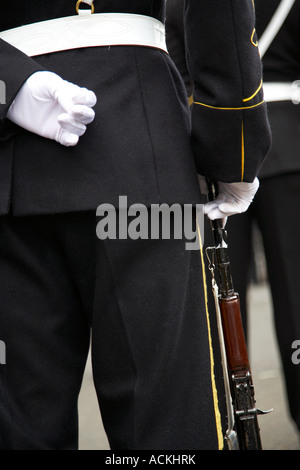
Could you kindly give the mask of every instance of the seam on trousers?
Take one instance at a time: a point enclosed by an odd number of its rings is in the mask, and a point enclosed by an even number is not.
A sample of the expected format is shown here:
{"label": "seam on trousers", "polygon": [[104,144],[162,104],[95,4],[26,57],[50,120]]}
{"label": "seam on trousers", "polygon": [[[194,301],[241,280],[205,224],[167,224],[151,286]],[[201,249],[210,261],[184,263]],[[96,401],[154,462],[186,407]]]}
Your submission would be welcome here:
{"label": "seam on trousers", "polygon": [[209,314],[208,309],[207,286],[206,281],[205,266],[203,256],[203,245],[198,222],[197,227],[199,242],[201,262],[202,267],[203,281],[203,286],[205,301],[205,306],[207,323],[208,331],[208,338],[210,355],[211,373],[211,380],[213,399],[215,418],[216,429],[218,441],[218,449],[223,451],[224,442],[222,429],[221,416],[219,407],[218,402],[218,393],[216,385],[215,377],[214,372],[214,354],[213,350],[211,332]]}
{"label": "seam on trousers", "polygon": [[[125,321],[124,321],[122,308],[121,308],[120,304],[114,276],[112,267],[110,261],[109,254],[105,242],[102,241],[104,249],[111,275],[116,302],[118,306],[120,316],[126,337],[126,341],[131,360],[135,375],[135,383],[133,393],[134,397],[136,394],[136,389],[138,382],[138,376],[136,364],[134,359],[134,355],[131,347]],[[137,429],[136,422],[136,400],[134,400],[132,423],[133,428],[133,432],[134,448],[138,447],[137,446],[136,427]]]}
{"label": "seam on trousers", "polygon": [[150,126],[150,124],[146,108],[146,105],[144,97],[144,93],[142,85],[141,74],[138,57],[135,48],[133,48],[134,50],[134,56],[138,74],[138,79],[141,97],[142,105],[146,122],[149,139],[152,152],[153,160],[153,164],[155,176],[155,180],[157,188],[158,196],[159,204],[161,200],[161,195],[159,182],[158,175],[158,171],[155,152],[153,142]]}

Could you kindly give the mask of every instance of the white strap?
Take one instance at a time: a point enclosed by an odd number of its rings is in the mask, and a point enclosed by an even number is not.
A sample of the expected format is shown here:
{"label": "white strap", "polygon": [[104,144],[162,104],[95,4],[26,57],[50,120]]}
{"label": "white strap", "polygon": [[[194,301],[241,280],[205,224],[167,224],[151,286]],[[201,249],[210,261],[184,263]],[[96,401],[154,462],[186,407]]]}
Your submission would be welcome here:
{"label": "white strap", "polygon": [[296,0],[282,0],[274,14],[271,20],[266,29],[259,40],[259,48],[261,57],[262,59],[264,55],[280,29],[288,15],[292,7]]}
{"label": "white strap", "polygon": [[295,104],[300,104],[300,80],[297,80],[293,82],[265,82],[263,87],[264,89],[264,98],[266,102],[291,101]]}
{"label": "white strap", "polygon": [[39,22],[0,32],[0,38],[4,40],[20,50],[29,56],[34,56],[43,54],[71,49],[90,47],[132,45],[156,48],[167,52],[165,29],[164,25],[157,19],[148,16],[133,14],[105,13],[98,13],[100,14],[78,15]]}

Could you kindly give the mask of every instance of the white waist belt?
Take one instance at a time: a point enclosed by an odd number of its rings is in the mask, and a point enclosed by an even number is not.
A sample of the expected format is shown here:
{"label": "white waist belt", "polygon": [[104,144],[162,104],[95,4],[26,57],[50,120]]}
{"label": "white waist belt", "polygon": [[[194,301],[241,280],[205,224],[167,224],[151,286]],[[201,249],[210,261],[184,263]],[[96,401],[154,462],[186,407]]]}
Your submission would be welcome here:
{"label": "white waist belt", "polygon": [[263,86],[264,92],[264,98],[266,102],[283,101],[291,101],[295,104],[299,104],[300,100],[300,81],[298,80],[292,82],[265,82]]}
{"label": "white waist belt", "polygon": [[133,45],[157,48],[167,52],[165,29],[164,25],[158,20],[147,16],[132,14],[109,13],[107,14],[98,13],[89,15],[78,15],[54,19],[31,24],[0,32],[0,38],[4,40],[20,50],[29,56],[35,56],[48,53],[72,49],[90,47],[125,45]]}

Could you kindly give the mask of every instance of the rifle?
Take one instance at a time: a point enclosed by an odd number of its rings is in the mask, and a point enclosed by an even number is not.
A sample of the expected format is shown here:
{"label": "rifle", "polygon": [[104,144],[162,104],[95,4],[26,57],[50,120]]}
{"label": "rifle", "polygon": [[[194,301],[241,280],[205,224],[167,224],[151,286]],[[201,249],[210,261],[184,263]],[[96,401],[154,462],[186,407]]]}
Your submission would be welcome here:
{"label": "rifle", "polygon": [[[251,371],[242,322],[240,307],[239,294],[235,292],[233,285],[230,262],[228,253],[227,234],[220,219],[211,221],[212,230],[215,246],[206,248],[206,252],[209,262],[209,269],[212,275],[212,286],[216,309],[218,330],[223,370],[226,399],[228,426],[225,436],[229,450],[262,450],[259,426],[257,416],[261,414],[265,414],[273,410],[263,411],[256,408],[255,394]],[[215,263],[212,263],[207,253],[209,249],[213,250],[216,263],[219,281],[219,289],[214,275]],[[216,186],[211,181],[207,181],[210,201],[216,198]]]}

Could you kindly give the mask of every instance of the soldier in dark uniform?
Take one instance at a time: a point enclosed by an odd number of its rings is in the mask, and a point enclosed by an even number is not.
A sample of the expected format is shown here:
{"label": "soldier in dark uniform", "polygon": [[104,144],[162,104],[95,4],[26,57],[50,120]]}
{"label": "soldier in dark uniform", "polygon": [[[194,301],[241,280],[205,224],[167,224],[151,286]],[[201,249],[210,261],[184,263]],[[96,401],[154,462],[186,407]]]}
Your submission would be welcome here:
{"label": "soldier in dark uniform", "polygon": [[[19,48],[3,32],[19,26],[76,14],[73,1],[38,2],[31,0],[1,6],[0,77],[6,84],[6,104],[0,107],[1,214],[0,227],[0,334],[7,347],[7,364],[0,369],[0,448],[5,449],[77,449],[77,400],[89,346],[91,327],[94,379],[104,425],[112,449],[215,449],[224,446],[218,406],[218,377],[214,378],[209,321],[205,306],[206,294],[202,252],[185,250],[185,239],[155,240],[97,240],[96,235],[96,208],[104,202],[118,208],[119,195],[126,195],[128,204],[196,204],[202,202],[196,172],[237,189],[241,183],[252,198],[256,190],[255,177],[270,145],[270,134],[261,87],[261,64],[256,44],[253,4],[251,0],[240,0],[234,4],[228,0],[190,0],[186,2],[185,29],[187,40],[187,59],[194,86],[195,105],[191,119],[185,87],[177,70],[166,51],[142,43],[123,45],[102,44],[103,38],[91,48],[70,44],[68,48],[29,57],[21,48],[35,37],[31,30]],[[95,13],[136,14],[164,22],[165,4],[164,0],[104,0],[93,4]]]}

